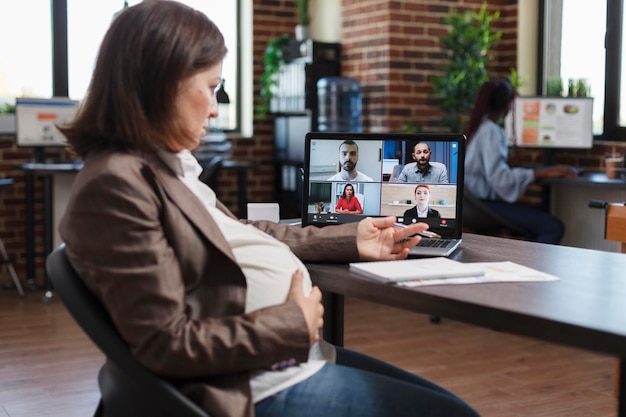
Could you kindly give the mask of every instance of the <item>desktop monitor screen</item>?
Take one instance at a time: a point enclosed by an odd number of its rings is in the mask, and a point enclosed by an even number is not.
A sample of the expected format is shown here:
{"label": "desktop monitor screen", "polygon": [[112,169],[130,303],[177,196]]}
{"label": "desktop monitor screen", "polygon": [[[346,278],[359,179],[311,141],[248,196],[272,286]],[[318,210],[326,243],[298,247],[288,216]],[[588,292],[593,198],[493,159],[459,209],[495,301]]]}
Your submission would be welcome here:
{"label": "desktop monitor screen", "polygon": [[511,110],[505,121],[505,129],[511,145],[523,147],[552,148],[591,148],[593,144],[593,131],[592,122],[593,99],[585,97],[516,97]]}
{"label": "desktop monitor screen", "polygon": [[48,146],[67,146],[67,141],[64,135],[57,129],[56,125],[60,125],[71,121],[75,115],[78,105],[78,101],[62,98],[41,99],[29,98],[16,98],[16,142],[17,146],[41,147]]}

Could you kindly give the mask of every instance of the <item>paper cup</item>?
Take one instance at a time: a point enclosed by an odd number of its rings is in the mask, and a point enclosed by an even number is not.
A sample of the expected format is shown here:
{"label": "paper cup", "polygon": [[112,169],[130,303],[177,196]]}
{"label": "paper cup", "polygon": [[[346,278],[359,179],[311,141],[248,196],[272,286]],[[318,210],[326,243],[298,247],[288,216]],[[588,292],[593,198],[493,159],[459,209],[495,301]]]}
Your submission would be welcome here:
{"label": "paper cup", "polygon": [[621,177],[621,170],[624,166],[624,156],[618,153],[614,153],[605,155],[605,166],[607,177],[610,179],[617,179]]}

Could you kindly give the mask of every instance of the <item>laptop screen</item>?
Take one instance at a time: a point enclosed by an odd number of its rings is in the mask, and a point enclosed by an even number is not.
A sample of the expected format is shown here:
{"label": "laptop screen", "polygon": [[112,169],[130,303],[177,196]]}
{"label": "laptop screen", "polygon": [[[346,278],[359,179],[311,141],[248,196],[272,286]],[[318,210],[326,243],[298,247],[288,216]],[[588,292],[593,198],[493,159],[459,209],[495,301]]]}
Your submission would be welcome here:
{"label": "laptop screen", "polygon": [[326,226],[358,221],[365,217],[394,216],[402,223],[427,222],[431,230],[444,237],[457,239],[461,237],[462,222],[463,169],[465,146],[465,137],[461,135],[428,134],[348,133],[309,132],[305,139],[305,157],[302,218],[302,225]]}

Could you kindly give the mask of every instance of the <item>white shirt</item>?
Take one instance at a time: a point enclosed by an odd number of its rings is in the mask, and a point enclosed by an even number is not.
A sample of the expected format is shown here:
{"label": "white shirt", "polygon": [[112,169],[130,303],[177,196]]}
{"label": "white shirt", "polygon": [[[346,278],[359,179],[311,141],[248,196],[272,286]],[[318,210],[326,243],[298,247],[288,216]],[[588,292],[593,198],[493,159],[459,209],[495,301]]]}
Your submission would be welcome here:
{"label": "white shirt", "polygon": [[373,182],[372,178],[358,171],[356,178],[351,178],[348,172],[342,170],[328,179],[328,181],[344,181],[367,182]]}
{"label": "white shirt", "polygon": [[[248,312],[285,302],[291,283],[292,274],[299,268],[303,273],[303,290],[306,295],[310,293],[312,285],[308,271],[304,265],[286,245],[251,225],[247,225],[232,219],[216,207],[216,196],[213,190],[198,179],[202,169],[193,155],[187,149],[176,154],[164,152],[160,154],[161,159],[176,172],[177,176],[201,201],[220,229],[223,235],[231,247],[233,254],[245,277],[247,285],[245,311]],[[326,362],[334,362],[335,356],[334,347],[324,342],[322,347],[318,342],[311,347],[308,362],[278,370],[266,370],[251,372],[250,381],[253,401],[257,402],[304,380],[321,369]]]}

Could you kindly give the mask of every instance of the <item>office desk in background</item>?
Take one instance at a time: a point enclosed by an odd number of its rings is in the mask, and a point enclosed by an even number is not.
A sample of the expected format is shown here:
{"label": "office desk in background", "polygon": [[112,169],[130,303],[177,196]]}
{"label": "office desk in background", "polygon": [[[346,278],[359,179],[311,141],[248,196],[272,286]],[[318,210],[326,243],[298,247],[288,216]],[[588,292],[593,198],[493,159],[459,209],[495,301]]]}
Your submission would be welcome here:
{"label": "office desk in background", "polygon": [[560,281],[456,285],[409,288],[379,283],[349,272],[347,264],[307,263],[313,281],[325,294],[327,310],[324,332],[326,340],[343,345],[343,296],[355,297],[395,307],[448,318],[462,322],[491,328],[615,356],[620,358],[620,382],[618,401],[618,417],[626,417],[626,254],[568,247],[469,234],[464,234],[461,248],[451,258],[465,262],[481,262],[512,261],[559,277]]}
{"label": "office desk in background", "polygon": [[541,181],[550,187],[550,213],[562,220],[565,225],[565,234],[561,243],[564,245],[584,248],[604,250],[614,252],[620,252],[621,248],[619,243],[604,240],[605,222],[605,210],[599,210],[588,207],[589,200],[603,200],[609,202],[615,202],[626,201],[626,180],[622,178],[618,179],[608,179],[605,173],[588,173],[573,179],[555,178],[548,178]]}
{"label": "office desk in background", "polygon": [[[37,256],[46,257],[53,249],[61,243],[56,230],[67,203],[75,175],[82,167],[82,161],[68,162],[26,163],[18,165],[25,173],[26,237],[26,255],[27,285],[31,288],[36,288],[35,260]],[[43,244],[44,252],[39,254],[35,250],[35,181],[38,177],[43,180]],[[49,301],[52,296],[52,288],[44,270],[44,290],[43,301]]]}
{"label": "office desk in background", "polygon": [[[238,211],[239,209],[238,218],[247,218],[247,201],[248,203],[247,191],[248,171],[257,167],[258,167],[258,164],[248,161],[239,161],[226,159],[221,162],[220,169],[229,170],[237,170],[238,200]],[[217,183],[214,183],[214,190],[217,195],[218,192]]]}
{"label": "office desk in background", "polygon": [[[19,168],[25,171],[26,239],[26,264],[27,276],[26,281],[29,288],[36,288],[36,272],[35,263],[38,256],[45,258],[53,249],[62,243],[57,231],[58,225],[65,210],[75,176],[83,167],[82,161],[63,162],[27,163],[20,164]],[[239,216],[245,219],[247,208],[247,172],[251,169],[258,167],[256,163],[244,161],[224,160],[221,164],[220,169],[237,171],[238,197]],[[38,177],[43,181],[43,253],[36,253],[35,234],[35,181]],[[52,288],[44,270],[44,290],[43,301],[49,301],[53,295]],[[217,194],[217,183],[214,188]]]}

